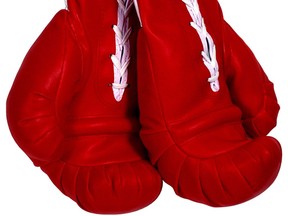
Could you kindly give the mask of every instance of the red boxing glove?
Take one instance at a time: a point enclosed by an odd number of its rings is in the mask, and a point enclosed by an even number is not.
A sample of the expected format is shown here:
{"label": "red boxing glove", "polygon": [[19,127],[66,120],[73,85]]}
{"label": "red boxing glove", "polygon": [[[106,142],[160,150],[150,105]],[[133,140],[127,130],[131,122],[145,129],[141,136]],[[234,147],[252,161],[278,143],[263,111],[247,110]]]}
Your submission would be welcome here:
{"label": "red boxing glove", "polygon": [[244,202],[258,195],[270,186],[277,176],[281,163],[281,147],[276,139],[265,136],[275,125],[279,108],[272,84],[268,79],[253,54],[246,45],[224,20],[217,0],[176,0],[138,0],[138,12],[142,25],[138,37],[138,93],[140,110],[141,138],[148,150],[152,161],[158,169],[163,179],[172,186],[178,195],[191,200],[213,206],[229,206]]}
{"label": "red boxing glove", "polygon": [[[134,1],[130,0],[117,1],[111,0],[100,1],[92,0],[79,1],[71,0],[67,2],[69,10],[61,10],[48,25],[29,51],[16,77],[7,101],[7,117],[11,132],[15,140],[32,161],[44,171],[61,191],[75,201],[85,210],[95,213],[121,213],[130,212],[145,207],[155,200],[160,192],[162,184],[161,178],[147,159],[146,152],[139,138],[139,115],[136,91],[136,78],[135,51],[137,31],[139,27],[138,18],[132,5]],[[130,86],[126,89],[128,82]]]}

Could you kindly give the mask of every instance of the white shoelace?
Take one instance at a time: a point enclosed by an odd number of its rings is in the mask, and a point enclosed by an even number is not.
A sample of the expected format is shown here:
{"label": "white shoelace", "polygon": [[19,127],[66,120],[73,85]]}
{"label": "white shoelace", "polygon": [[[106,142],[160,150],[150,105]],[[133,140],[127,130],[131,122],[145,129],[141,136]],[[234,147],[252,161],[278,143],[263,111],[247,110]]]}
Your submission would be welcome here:
{"label": "white shoelace", "polygon": [[142,26],[142,21],[140,15],[139,9],[138,2],[137,0],[133,0],[134,2],[134,6],[139,20],[140,24],[141,28]]}
{"label": "white shoelace", "polygon": [[203,47],[204,50],[201,53],[203,60],[203,61],[205,65],[209,71],[211,76],[208,80],[209,83],[213,92],[216,92],[220,90],[220,87],[218,79],[219,75],[219,69],[217,60],[216,55],[216,47],[212,38],[210,34],[207,32],[203,17],[202,17],[197,0],[183,0],[181,1],[185,3],[190,15],[191,16],[193,20],[190,24],[198,33],[200,37]]}
{"label": "white shoelace", "polygon": [[116,47],[116,53],[111,55],[111,59],[114,66],[114,81],[111,85],[113,90],[113,94],[116,101],[121,101],[126,87],[128,86],[127,82],[128,74],[128,67],[130,63],[130,49],[129,36],[131,35],[132,29],[129,25],[129,20],[128,15],[133,4],[133,0],[117,0],[118,4],[118,21],[117,25],[113,25],[113,29],[115,33]]}
{"label": "white shoelace", "polygon": [[65,8],[67,11],[68,9],[68,0],[64,0]]}

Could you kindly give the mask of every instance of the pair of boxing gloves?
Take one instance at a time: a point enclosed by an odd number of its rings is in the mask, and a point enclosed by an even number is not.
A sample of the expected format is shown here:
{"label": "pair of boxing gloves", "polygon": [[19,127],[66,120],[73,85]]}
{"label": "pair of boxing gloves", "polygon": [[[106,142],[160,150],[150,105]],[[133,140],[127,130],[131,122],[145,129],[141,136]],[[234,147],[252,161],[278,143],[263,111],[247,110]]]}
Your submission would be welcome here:
{"label": "pair of boxing gloves", "polygon": [[123,213],[138,210],[152,203],[160,193],[163,180],[173,188],[178,196],[215,207],[236,205],[251,199],[266,190],[276,178],[281,164],[281,147],[276,139],[266,136],[275,125],[279,108],[273,87],[252,52],[243,41],[224,20],[217,0],[137,0],[68,0],[66,9],[58,12],[33,45],[27,54],[15,79],[7,100],[7,118],[10,130],[16,142],[32,161],[44,171],[55,185],[82,208],[92,213]]}

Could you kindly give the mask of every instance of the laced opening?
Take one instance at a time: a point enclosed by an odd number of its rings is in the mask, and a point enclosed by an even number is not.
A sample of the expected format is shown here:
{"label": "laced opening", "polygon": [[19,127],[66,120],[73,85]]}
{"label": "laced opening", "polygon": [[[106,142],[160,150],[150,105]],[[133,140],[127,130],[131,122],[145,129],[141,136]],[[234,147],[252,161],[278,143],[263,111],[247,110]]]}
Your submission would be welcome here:
{"label": "laced opening", "polygon": [[128,85],[127,83],[128,73],[128,69],[130,62],[130,45],[129,38],[133,29],[129,25],[129,20],[128,16],[130,11],[133,4],[133,0],[117,0],[118,4],[118,20],[117,25],[113,25],[112,28],[115,33],[116,47],[116,53],[111,55],[110,57],[114,67],[114,82],[109,85],[112,87],[115,100],[119,102],[122,99],[125,89]]}
{"label": "laced opening", "polygon": [[181,1],[185,3],[191,17],[193,21],[191,23],[190,21],[190,26],[194,28],[197,32],[201,40],[203,46],[203,50],[201,53],[203,61],[205,65],[209,71],[211,76],[207,79],[213,92],[217,92],[220,90],[220,86],[218,78],[219,78],[219,69],[217,60],[216,55],[216,47],[212,38],[210,34],[207,32],[203,17],[202,17],[197,0],[183,0]]}

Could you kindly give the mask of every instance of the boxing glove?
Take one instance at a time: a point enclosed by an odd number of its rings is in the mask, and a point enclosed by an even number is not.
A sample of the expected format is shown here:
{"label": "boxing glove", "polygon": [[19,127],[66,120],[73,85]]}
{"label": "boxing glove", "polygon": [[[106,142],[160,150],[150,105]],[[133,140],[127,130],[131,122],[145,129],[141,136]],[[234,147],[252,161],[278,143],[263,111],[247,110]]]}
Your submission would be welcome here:
{"label": "boxing glove", "polygon": [[220,6],[216,0],[172,0],[168,1],[136,0],[136,5],[142,28],[139,30],[137,51],[138,73],[138,93],[140,112],[141,129],[140,133],[142,141],[148,150],[151,161],[157,168],[164,181],[173,187],[178,196],[211,206],[219,207],[235,205],[252,199],[267,189],[273,182],[277,176],[281,163],[282,154],[281,147],[277,140],[266,135],[275,126],[279,108],[272,84],[268,79],[253,53],[243,41],[224,20]]}
{"label": "boxing glove", "polygon": [[138,210],[152,203],[160,193],[162,181],[158,173],[147,159],[147,153],[139,137],[139,112],[137,103],[136,66],[135,51],[137,31],[140,25],[131,0],[116,1],[112,0],[68,0],[68,8],[57,13],[33,45],[27,54],[15,79],[7,100],[7,119],[12,135],[19,146],[31,159],[35,165],[40,167],[63,193],[75,201],[84,210],[95,213],[124,213]]}

